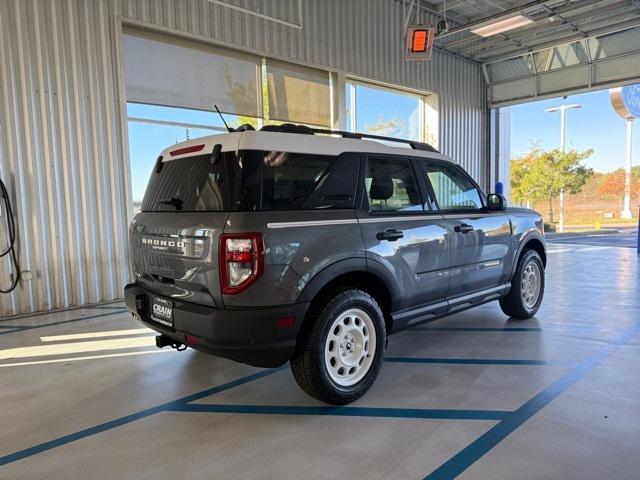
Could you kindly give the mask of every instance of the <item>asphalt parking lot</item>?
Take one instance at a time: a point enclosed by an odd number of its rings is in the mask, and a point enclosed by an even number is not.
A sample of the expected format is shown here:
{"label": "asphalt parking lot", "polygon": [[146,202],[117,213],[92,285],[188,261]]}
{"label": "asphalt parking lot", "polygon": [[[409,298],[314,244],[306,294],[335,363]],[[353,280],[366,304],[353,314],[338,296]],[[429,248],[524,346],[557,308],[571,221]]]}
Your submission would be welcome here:
{"label": "asphalt parking lot", "polygon": [[638,243],[638,227],[629,227],[627,228],[605,229],[598,231],[593,231],[578,233],[564,233],[560,234],[554,233],[550,233],[546,235],[547,241],[551,243],[568,244],[581,244],[599,246],[608,246],[636,248]]}
{"label": "asphalt parking lot", "polygon": [[306,396],[295,384],[287,367],[263,371],[189,350],[181,353],[153,348],[153,334],[130,319],[120,304],[0,321],[0,421],[4,428],[0,445],[0,479],[91,479],[175,477],[217,479],[299,478],[440,479],[538,479],[543,478],[636,479],[640,464],[636,446],[640,429],[640,369],[640,276],[637,253],[632,249],[595,245],[550,245],[546,296],[538,316],[524,322],[508,321],[495,302],[391,336],[382,373],[368,395],[348,407],[328,407]]}

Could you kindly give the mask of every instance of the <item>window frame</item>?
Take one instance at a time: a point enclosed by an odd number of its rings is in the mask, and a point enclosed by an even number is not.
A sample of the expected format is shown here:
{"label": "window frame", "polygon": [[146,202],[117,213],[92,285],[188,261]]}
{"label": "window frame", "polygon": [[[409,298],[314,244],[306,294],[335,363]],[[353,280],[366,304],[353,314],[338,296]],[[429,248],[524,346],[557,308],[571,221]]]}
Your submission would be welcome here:
{"label": "window frame", "polygon": [[[349,130],[355,132],[362,130],[357,121],[357,88],[362,87],[389,93],[413,97],[417,99],[419,103],[419,139],[414,141],[431,143],[437,147],[439,134],[439,130],[436,126],[435,136],[434,141],[428,138],[428,110],[430,107],[429,97],[435,97],[437,102],[437,94],[433,92],[408,87],[400,85],[378,82],[374,80],[347,75],[342,86],[342,94],[346,100],[349,100],[344,112],[339,112],[345,115],[344,123],[346,127],[350,122]],[[439,112],[439,107],[435,109]]]}
{"label": "window frame", "polygon": [[[433,213],[430,203],[427,199],[429,193],[420,177],[421,173],[415,164],[415,158],[405,155],[369,153],[363,153],[361,159],[359,181],[359,195],[361,196],[358,209],[370,216],[409,216],[424,215],[429,213]],[[368,162],[370,158],[401,160],[408,162],[415,180],[415,184],[420,200],[421,210],[389,211],[371,211],[370,208],[369,200],[365,179],[368,166]]]}
{"label": "window frame", "polygon": [[[417,160],[418,166],[432,201],[435,206],[437,211],[444,214],[471,213],[483,213],[487,212],[487,198],[486,194],[474,179],[458,164],[444,160],[423,157]],[[427,163],[438,166],[443,166],[452,168],[462,174],[475,188],[478,192],[482,207],[478,208],[441,209],[436,193],[426,170]]]}

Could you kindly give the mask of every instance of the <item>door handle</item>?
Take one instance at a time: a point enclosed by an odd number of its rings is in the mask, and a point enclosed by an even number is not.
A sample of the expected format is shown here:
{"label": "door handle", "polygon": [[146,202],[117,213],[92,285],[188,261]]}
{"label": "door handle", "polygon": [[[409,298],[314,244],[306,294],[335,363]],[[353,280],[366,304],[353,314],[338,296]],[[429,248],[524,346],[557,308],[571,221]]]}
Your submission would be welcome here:
{"label": "door handle", "polygon": [[395,241],[401,238],[403,238],[404,234],[403,232],[398,230],[392,229],[387,229],[383,232],[379,232],[375,235],[378,240],[382,240]]}
{"label": "door handle", "polygon": [[454,231],[460,233],[468,233],[474,230],[473,226],[470,225],[465,223],[461,223],[463,224],[457,225],[454,227]]}

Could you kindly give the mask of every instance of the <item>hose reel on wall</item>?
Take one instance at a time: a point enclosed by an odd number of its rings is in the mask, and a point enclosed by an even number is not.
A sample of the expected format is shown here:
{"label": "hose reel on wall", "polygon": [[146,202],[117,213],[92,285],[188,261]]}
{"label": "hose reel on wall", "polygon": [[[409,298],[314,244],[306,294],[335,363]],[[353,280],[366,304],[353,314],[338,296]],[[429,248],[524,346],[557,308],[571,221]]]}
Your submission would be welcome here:
{"label": "hose reel on wall", "polygon": [[1,178],[0,179],[0,194],[1,198],[0,207],[0,212],[1,214],[4,206],[4,209],[6,221],[5,221],[8,243],[6,250],[0,251],[0,259],[8,257],[14,266],[15,276],[8,289],[3,289],[0,285],[0,293],[6,294],[11,292],[16,289],[21,279],[21,274],[16,247],[16,226],[8,191]]}

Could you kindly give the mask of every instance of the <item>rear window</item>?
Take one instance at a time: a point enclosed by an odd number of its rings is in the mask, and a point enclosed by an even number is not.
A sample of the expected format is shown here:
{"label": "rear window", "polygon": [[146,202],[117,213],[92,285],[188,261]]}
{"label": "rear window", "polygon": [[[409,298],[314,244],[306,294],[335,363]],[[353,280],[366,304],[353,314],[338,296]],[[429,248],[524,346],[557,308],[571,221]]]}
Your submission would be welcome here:
{"label": "rear window", "polygon": [[232,210],[235,202],[227,180],[226,165],[235,154],[224,153],[218,161],[214,163],[211,155],[198,156],[158,163],[152,173],[142,204],[142,211],[221,211]]}
{"label": "rear window", "polygon": [[162,163],[161,171],[152,173],[142,205],[142,211],[235,211],[329,209],[353,208],[357,183],[359,163],[357,158],[347,154],[339,156],[313,155],[282,152],[244,151],[237,158],[235,152],[224,153],[215,165],[211,155],[192,157]]}

